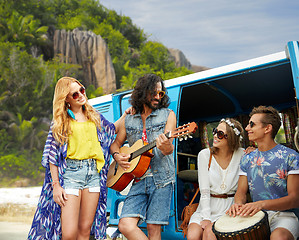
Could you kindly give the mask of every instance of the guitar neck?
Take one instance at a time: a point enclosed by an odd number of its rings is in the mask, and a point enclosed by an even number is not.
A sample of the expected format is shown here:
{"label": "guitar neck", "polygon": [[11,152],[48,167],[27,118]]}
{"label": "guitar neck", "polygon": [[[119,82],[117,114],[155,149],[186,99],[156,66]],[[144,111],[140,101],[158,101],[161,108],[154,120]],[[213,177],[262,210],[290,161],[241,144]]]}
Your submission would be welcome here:
{"label": "guitar neck", "polygon": [[146,145],[145,145],[139,149],[135,151],[132,154],[131,152],[131,156],[129,160],[130,161],[146,152],[152,149],[156,146],[156,141],[154,141],[150,143]]}
{"label": "guitar neck", "polygon": [[[146,145],[145,145],[139,149],[132,153],[131,152],[131,156],[129,160],[130,161],[146,152],[152,149],[156,146],[156,140],[154,140],[154,141]],[[171,134],[171,132],[166,133],[168,134],[163,134],[168,138],[170,138]]]}

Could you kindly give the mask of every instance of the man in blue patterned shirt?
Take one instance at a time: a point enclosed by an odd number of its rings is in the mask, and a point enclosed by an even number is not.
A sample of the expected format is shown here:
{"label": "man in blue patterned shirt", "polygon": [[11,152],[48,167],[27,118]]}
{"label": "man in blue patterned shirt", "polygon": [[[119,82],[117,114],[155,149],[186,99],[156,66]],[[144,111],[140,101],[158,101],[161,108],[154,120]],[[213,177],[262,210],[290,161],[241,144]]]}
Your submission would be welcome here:
{"label": "man in blue patterned shirt", "polygon": [[[258,147],[256,150],[244,156],[241,160],[238,187],[235,197],[235,202],[227,212],[231,216],[241,215],[239,216],[252,216],[261,210],[267,211],[271,233],[271,240],[278,239],[297,239],[299,235],[299,223],[296,214],[298,214],[299,206],[299,156],[297,152],[282,145],[276,143],[274,139],[281,125],[281,120],[278,111],[272,107],[259,106],[253,109],[250,115],[250,121],[246,128],[248,134],[249,140],[257,143]],[[248,188],[253,202],[246,203],[246,195]]]}

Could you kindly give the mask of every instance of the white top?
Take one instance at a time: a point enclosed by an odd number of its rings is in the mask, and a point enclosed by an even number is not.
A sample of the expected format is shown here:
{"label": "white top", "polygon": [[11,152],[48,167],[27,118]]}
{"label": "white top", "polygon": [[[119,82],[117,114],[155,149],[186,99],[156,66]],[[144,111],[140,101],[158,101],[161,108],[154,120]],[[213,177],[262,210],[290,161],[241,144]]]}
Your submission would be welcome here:
{"label": "white top", "polygon": [[213,156],[212,158],[210,168],[208,171],[208,166],[210,154],[210,149],[205,149],[199,152],[198,157],[198,176],[200,192],[201,196],[200,197],[199,205],[196,211],[192,216],[190,220],[190,223],[194,222],[199,224],[203,220],[209,220],[212,222],[214,222],[226,212],[233,203],[234,199],[233,197],[227,198],[216,198],[210,197],[210,194],[234,194],[237,189],[238,177],[240,160],[244,153],[244,148],[240,148],[234,152],[231,161],[226,169],[222,169]]}

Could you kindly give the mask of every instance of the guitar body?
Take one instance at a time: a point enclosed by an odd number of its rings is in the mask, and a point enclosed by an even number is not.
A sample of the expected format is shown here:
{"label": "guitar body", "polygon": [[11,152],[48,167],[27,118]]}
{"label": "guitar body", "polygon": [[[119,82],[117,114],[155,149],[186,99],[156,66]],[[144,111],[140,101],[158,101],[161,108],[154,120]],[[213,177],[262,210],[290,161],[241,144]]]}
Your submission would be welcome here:
{"label": "guitar body", "polygon": [[[119,166],[118,166],[115,174],[115,171],[116,161],[113,161],[110,166],[108,171],[107,178],[107,187],[111,188],[117,191],[121,191],[135,178],[139,178],[143,176],[147,170],[150,164],[151,158],[152,157],[148,154],[142,154],[135,158],[130,161],[131,163],[131,167],[126,170]],[[120,149],[120,153],[130,154],[136,150],[137,150],[143,147],[144,145],[143,141],[141,139],[137,141],[130,147],[125,146]]]}
{"label": "guitar body", "polygon": [[[121,191],[135,178],[139,178],[143,176],[146,172],[150,164],[151,158],[153,157],[152,150],[156,145],[156,140],[145,145],[141,138],[130,147],[123,146],[125,147],[120,148],[120,153],[130,154],[129,163],[130,161],[131,165],[129,169],[125,170],[118,165],[114,160],[109,167],[107,178],[107,187],[111,188],[117,191]],[[173,133],[169,132],[164,135],[169,139],[172,138],[178,138],[182,140],[186,139],[191,136],[190,134],[195,132],[198,127],[195,122],[192,122],[179,127],[174,129]]]}

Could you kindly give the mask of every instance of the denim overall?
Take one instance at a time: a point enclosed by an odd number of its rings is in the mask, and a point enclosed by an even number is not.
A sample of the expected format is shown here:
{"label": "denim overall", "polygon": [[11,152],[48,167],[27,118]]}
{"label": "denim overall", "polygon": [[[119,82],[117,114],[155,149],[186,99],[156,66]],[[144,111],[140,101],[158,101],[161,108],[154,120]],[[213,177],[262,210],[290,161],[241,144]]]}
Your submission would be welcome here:
{"label": "denim overall", "polygon": [[[170,183],[174,183],[175,179],[175,169],[173,155],[163,155],[159,149],[155,147],[153,150],[154,157],[151,160],[150,164],[153,177],[156,188],[160,188]],[[146,132],[149,143],[153,142],[161,133],[164,133],[165,127],[169,114],[171,110],[167,108],[163,108],[153,111],[146,119]],[[141,115],[140,113],[133,115],[127,115],[125,119],[125,123],[127,138],[130,147],[138,140],[142,138],[143,126]]]}

